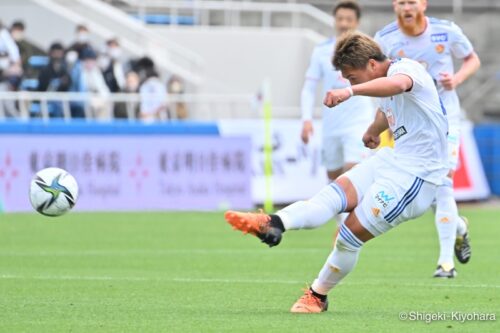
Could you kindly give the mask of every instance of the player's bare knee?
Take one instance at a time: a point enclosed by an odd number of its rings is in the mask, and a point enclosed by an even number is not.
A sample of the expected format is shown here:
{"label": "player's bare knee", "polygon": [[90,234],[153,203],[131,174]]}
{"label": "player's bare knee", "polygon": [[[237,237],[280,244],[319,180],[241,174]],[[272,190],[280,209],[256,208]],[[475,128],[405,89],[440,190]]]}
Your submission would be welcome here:
{"label": "player's bare knee", "polygon": [[363,226],[354,212],[352,212],[348,217],[345,222],[346,227],[359,239],[363,242],[365,242],[375,237],[373,235],[364,227]]}
{"label": "player's bare knee", "polygon": [[337,178],[335,182],[344,192],[346,196],[347,202],[346,211],[351,211],[357,206],[358,202],[358,195],[356,190],[354,186],[351,181],[346,177],[342,176],[338,178]]}

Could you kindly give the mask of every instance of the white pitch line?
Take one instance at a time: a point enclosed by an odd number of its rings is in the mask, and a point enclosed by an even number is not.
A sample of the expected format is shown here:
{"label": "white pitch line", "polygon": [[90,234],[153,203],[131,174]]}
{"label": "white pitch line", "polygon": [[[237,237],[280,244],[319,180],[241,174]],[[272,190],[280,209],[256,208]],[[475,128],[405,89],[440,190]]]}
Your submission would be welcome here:
{"label": "white pitch line", "polygon": [[330,250],[326,249],[315,248],[297,249],[285,249],[274,251],[264,251],[259,249],[249,250],[233,249],[227,248],[229,249],[172,249],[150,250],[132,250],[128,249],[122,250],[93,250],[71,251],[0,251],[0,257],[37,256],[94,256],[121,255],[125,256],[134,255],[165,255],[188,254],[213,255],[221,254],[225,255],[258,254],[260,255],[268,253],[271,255],[278,254],[323,253],[328,254]]}
{"label": "white pitch line", "polygon": [[[0,274],[0,280],[16,279],[23,280],[57,280],[94,281],[119,281],[134,282],[138,281],[161,282],[199,283],[229,283],[258,284],[305,284],[306,281],[292,280],[260,279],[234,279],[212,278],[198,278],[176,277],[172,278],[160,277],[134,277],[94,276],[51,275],[46,275],[30,276],[11,274]],[[427,284],[423,283],[414,284],[410,283],[397,283],[397,286],[405,287],[440,288],[460,288],[485,289],[500,288],[500,285],[480,284],[435,284],[431,283]],[[347,286],[376,286],[387,285],[387,282],[375,283],[377,282],[361,283],[346,282],[340,284]]]}

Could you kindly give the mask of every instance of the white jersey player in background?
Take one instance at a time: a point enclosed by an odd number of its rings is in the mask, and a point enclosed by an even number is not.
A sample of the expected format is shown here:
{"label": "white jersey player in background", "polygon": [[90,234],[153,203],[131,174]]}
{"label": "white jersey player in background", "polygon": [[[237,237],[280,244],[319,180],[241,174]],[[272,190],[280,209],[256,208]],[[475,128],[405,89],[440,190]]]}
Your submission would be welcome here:
{"label": "white jersey player in background", "polygon": [[[435,221],[438,232],[440,244],[440,253],[437,269],[433,276],[453,278],[457,275],[454,267],[453,254],[454,249],[458,260],[462,263],[467,263],[471,255],[466,220],[458,215],[458,210],[453,194],[453,176],[457,165],[459,153],[460,106],[459,101],[455,88],[480,68],[480,61],[470,42],[457,25],[449,21],[426,17],[425,12],[427,5],[427,0],[393,0],[393,7],[398,19],[375,34],[375,38],[386,55],[392,58],[399,57],[406,57],[417,61],[423,65],[433,78],[443,104],[446,110],[449,124],[448,142],[449,166],[450,171],[443,184],[438,189],[436,195],[436,210]],[[454,74],[453,57],[462,60],[461,68]]]}
{"label": "white jersey player in background", "polygon": [[[322,159],[327,171],[329,180],[332,181],[367,156],[369,152],[363,145],[361,138],[364,131],[373,120],[375,108],[369,97],[358,96],[331,109],[323,106]],[[304,143],[308,143],[313,132],[312,119],[318,82],[323,81],[323,97],[329,89],[338,89],[350,86],[349,81],[342,77],[342,73],[333,67],[332,62],[336,38],[331,38],[315,47],[310,61],[301,95],[301,104],[303,127],[301,136]],[[354,30],[358,28],[361,11],[356,1],[344,0],[337,3],[333,10],[335,21],[335,31],[337,37],[350,30]]]}
{"label": "white jersey player in background", "polygon": [[[364,243],[394,228],[400,224],[423,214],[431,206],[436,191],[448,172],[447,159],[447,119],[432,78],[421,65],[411,59],[388,59],[374,40],[360,33],[350,33],[340,38],[336,46],[334,63],[351,83],[350,87],[328,91],[324,100],[325,106],[334,107],[357,95],[381,97],[380,106],[375,119],[363,135],[363,141],[367,147],[374,149],[380,144],[380,134],[390,126],[395,138],[395,149],[383,148],[342,175],[307,201],[300,201],[286,207],[275,214],[226,212],[225,219],[236,229],[256,236],[270,246],[278,245],[285,230],[318,228],[339,212],[351,212],[338,233],[334,248],[312,285],[292,307],[291,313],[318,313],[328,310],[327,294],[343,280],[354,268]],[[348,112],[353,114],[359,111],[353,109]]]}

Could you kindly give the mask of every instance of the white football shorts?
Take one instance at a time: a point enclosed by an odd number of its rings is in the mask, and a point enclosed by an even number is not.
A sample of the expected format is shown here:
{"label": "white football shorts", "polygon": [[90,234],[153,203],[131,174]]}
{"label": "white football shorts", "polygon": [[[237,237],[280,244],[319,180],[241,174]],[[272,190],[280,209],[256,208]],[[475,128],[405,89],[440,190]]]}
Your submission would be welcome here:
{"label": "white football shorts", "polygon": [[434,199],[437,186],[391,165],[377,153],[345,173],[356,189],[358,194],[358,204],[354,211],[362,225],[375,236],[384,233],[403,222],[421,216],[430,206]]}

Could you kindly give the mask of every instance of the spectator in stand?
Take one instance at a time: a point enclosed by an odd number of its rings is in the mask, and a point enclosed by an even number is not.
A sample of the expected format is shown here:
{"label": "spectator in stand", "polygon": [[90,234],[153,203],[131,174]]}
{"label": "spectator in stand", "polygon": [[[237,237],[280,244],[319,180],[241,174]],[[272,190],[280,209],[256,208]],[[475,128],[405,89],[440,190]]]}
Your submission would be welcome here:
{"label": "spectator in stand", "polygon": [[76,39],[74,43],[68,48],[67,53],[67,57],[66,59],[69,65],[72,66],[76,63],[77,60],[82,60],[83,51],[89,49],[95,53],[94,49],[90,43],[90,35],[87,26],[81,24],[77,25],[75,33],[76,33]]}
{"label": "spectator in stand", "polygon": [[[167,83],[167,92],[171,95],[177,95],[178,98],[185,93],[185,88],[184,81],[180,77],[176,75],[172,75]],[[174,108],[173,112],[177,119],[186,119],[188,115],[187,112],[187,108],[185,102],[177,100],[174,104]]]}
{"label": "spectator in stand", "polygon": [[19,49],[11,36],[9,31],[0,23],[0,86],[0,90],[7,91],[12,90],[16,90],[20,82],[21,77],[23,73],[22,70]]}
{"label": "spectator in stand", "polygon": [[72,83],[71,87],[71,91],[76,92],[89,93],[93,94],[88,102],[88,105],[80,101],[75,101],[71,103],[71,109],[73,117],[85,117],[85,108],[89,107],[91,112],[98,118],[109,118],[111,114],[109,104],[106,99],[110,92],[104,80],[102,73],[97,65],[97,55],[90,47],[82,51],[81,59],[74,64],[71,73],[71,79]]}
{"label": "spectator in stand", "polygon": [[[131,118],[131,119],[135,118],[139,111],[138,105],[134,102],[120,102],[115,104],[114,113],[115,118]],[[134,94],[139,92],[140,80],[139,75],[134,71],[130,71],[126,74],[125,81],[125,85],[122,91],[123,93],[127,93]]]}
{"label": "spectator in stand", "polygon": [[158,120],[164,120],[168,118],[166,104],[167,96],[165,87],[159,78],[159,76],[155,68],[154,62],[149,57],[144,57],[139,60],[137,64],[139,69],[138,73],[141,80],[141,84],[139,90],[141,100],[140,107],[139,118],[145,122],[149,123]]}
{"label": "spectator in stand", "polygon": [[[64,92],[69,91],[71,84],[71,79],[65,59],[64,54],[65,52],[62,44],[56,42],[51,45],[49,51],[49,62],[47,66],[41,69],[38,79],[38,91]],[[48,110],[51,117],[59,117],[63,116],[63,110],[62,103],[57,101],[50,101],[48,104]]]}
{"label": "spectator in stand", "polygon": [[122,52],[121,48],[117,39],[113,38],[106,42],[106,48],[104,53],[100,56],[99,61],[102,72],[106,83],[110,91],[114,93],[124,90],[125,86],[125,76],[123,63],[121,61]]}
{"label": "spectator in stand", "polygon": [[[0,91],[16,91],[21,81],[22,74],[22,70],[19,50],[15,42],[12,38],[9,31],[0,23]],[[15,101],[3,101],[1,106],[7,116],[16,117],[18,113]]]}
{"label": "spectator in stand", "polygon": [[124,92],[129,93],[138,93],[140,84],[140,79],[138,74],[134,71],[131,71],[126,74],[126,80]]}
{"label": "spectator in stand", "polygon": [[25,39],[25,24],[21,21],[15,21],[11,26],[10,31],[11,35],[17,46],[19,50],[21,59],[22,66],[24,73],[24,77],[36,77],[37,75],[36,71],[31,67],[29,65],[29,60],[31,56],[38,55],[47,55],[44,51],[35,45]]}

